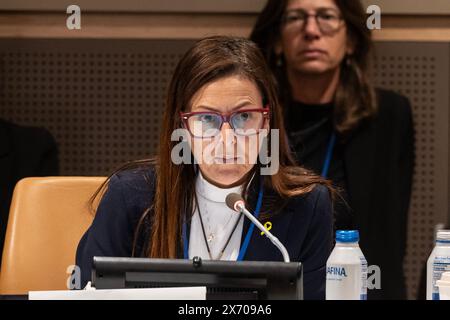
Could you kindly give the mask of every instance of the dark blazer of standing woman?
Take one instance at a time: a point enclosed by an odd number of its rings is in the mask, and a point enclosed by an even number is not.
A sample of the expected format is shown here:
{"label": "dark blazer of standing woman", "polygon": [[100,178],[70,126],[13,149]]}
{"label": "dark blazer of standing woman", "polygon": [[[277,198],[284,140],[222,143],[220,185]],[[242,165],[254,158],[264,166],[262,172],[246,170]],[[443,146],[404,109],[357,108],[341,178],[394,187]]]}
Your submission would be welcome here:
{"label": "dark blazer of standing woman", "polygon": [[254,28],[250,38],[259,45],[278,81],[280,94],[283,104],[287,130],[291,144],[301,165],[331,180],[341,191],[341,199],[335,205],[336,229],[360,229],[360,245],[369,265],[379,266],[381,273],[381,287],[368,291],[368,299],[406,299],[406,289],[403,268],[403,260],[405,256],[407,221],[411,190],[414,156],[414,135],[410,103],[405,97],[386,90],[375,90],[371,84],[368,68],[372,44],[370,31],[366,26],[367,15],[360,1],[334,0],[269,0]]}

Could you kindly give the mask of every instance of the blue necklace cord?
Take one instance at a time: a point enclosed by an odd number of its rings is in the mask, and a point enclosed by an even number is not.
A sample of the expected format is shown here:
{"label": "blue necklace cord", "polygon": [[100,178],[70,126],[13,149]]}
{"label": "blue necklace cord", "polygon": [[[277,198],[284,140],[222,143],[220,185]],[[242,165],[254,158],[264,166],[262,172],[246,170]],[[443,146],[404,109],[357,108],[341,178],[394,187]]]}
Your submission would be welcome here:
{"label": "blue necklace cord", "polygon": [[326,157],[324,163],[321,175],[323,178],[327,178],[329,171],[330,165],[332,158],[334,148],[336,141],[336,134],[333,132],[331,136],[328,144]]}
{"label": "blue necklace cord", "polygon": [[184,253],[184,259],[189,259],[189,245],[187,239],[187,231],[186,218],[185,216],[182,228],[183,245]]}

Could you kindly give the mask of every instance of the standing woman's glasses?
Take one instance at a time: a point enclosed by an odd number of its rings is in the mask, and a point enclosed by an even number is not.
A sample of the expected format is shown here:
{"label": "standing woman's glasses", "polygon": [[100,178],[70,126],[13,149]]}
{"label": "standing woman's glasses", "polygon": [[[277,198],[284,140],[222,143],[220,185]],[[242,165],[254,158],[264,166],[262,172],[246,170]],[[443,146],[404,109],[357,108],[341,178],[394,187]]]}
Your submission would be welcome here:
{"label": "standing woman's glasses", "polygon": [[302,31],[307,23],[308,19],[311,17],[315,18],[315,20],[320,30],[324,34],[328,34],[333,33],[339,30],[343,24],[343,20],[341,14],[337,10],[331,9],[321,9],[317,10],[315,14],[308,14],[305,10],[299,9],[294,9],[292,10],[288,10],[284,15],[282,20],[282,24],[285,28],[298,30]]}

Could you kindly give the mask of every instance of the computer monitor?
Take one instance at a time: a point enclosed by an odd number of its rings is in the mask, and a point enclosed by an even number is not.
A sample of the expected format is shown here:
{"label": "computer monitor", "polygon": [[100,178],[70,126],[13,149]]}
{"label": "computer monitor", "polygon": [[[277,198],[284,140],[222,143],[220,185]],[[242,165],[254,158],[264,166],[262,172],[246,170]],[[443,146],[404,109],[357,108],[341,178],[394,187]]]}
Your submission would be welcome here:
{"label": "computer monitor", "polygon": [[175,287],[192,287],[201,286],[207,289],[206,300],[222,299],[249,300],[303,300],[303,293],[302,264],[298,262],[287,263],[283,262],[241,261],[221,261],[203,260],[197,257],[191,260],[169,259],[129,258],[106,257],[94,257],[92,275],[92,285],[97,289],[148,288]]}

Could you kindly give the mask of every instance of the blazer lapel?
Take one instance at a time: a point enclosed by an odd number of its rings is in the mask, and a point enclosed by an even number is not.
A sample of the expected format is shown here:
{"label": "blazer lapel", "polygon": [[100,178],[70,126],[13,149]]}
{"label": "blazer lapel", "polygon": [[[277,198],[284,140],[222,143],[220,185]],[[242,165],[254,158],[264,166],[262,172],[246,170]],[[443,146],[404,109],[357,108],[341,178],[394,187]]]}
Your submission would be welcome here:
{"label": "blazer lapel", "polygon": [[[261,231],[255,226],[251,235],[249,244],[245,255],[244,256],[243,260],[262,261],[273,261],[277,260],[277,255],[279,254],[281,260],[281,255],[265,235],[261,235]],[[263,225],[267,222],[271,222],[270,232],[274,234],[287,248],[288,246],[287,241],[289,228],[292,219],[294,208],[287,205],[282,211],[283,213],[275,216],[272,218],[261,222]],[[248,218],[244,217],[245,218],[241,241],[241,248],[242,250],[242,245],[252,224]]]}

